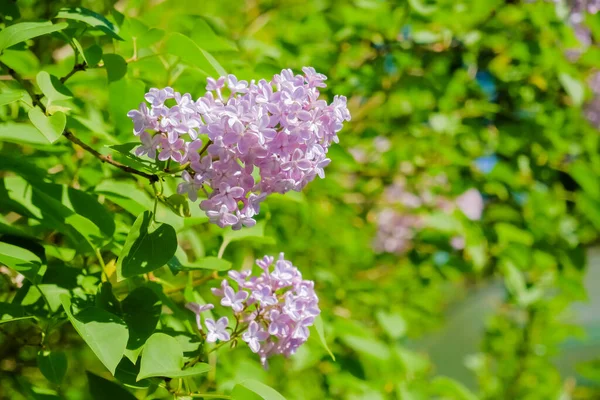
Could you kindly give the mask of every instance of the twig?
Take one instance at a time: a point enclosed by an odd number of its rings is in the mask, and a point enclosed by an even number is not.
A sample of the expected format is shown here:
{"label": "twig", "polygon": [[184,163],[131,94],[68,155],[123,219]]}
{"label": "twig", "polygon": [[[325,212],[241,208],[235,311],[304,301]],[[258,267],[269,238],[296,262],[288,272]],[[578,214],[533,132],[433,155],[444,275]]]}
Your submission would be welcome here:
{"label": "twig", "polygon": [[[114,160],[109,156],[103,155],[76,137],[73,133],[66,129],[63,132],[63,136],[73,143],[76,144],[93,155],[104,163],[110,164],[126,172],[146,178],[152,183],[159,181],[159,177],[155,174],[150,174],[136,169]],[[31,84],[23,80],[19,74],[7,65],[0,61],[0,67],[4,68],[14,79],[18,81],[29,94],[31,96],[33,104],[39,106],[42,111],[46,114],[46,108],[40,100],[42,96],[35,93]],[[75,67],[74,67],[73,71],[63,78],[66,80],[80,69]]]}
{"label": "twig", "polygon": [[204,146],[202,148],[199,153],[200,157],[202,155],[213,142],[210,140],[208,140]]}
{"label": "twig", "polygon": [[93,155],[104,163],[110,164],[126,172],[137,175],[143,177],[147,179],[152,183],[159,181],[159,177],[155,174],[150,174],[136,169],[132,167],[126,165],[114,160],[108,155],[103,155],[73,135],[69,130],[65,130],[63,134],[68,140],[78,145],[88,152]]}
{"label": "twig", "polygon": [[68,74],[63,77],[59,79],[61,83],[65,83],[69,78],[79,71],[85,71],[87,68],[87,64],[84,62],[76,64],[75,64],[73,68]]}
{"label": "twig", "polygon": [[[218,275],[216,271],[211,274],[201,278],[197,279],[195,279],[192,283],[194,287],[202,284],[211,280],[218,279]],[[186,283],[186,285],[174,287],[173,288],[165,289],[164,292],[165,294],[169,294],[177,292],[184,290],[188,286]]]}

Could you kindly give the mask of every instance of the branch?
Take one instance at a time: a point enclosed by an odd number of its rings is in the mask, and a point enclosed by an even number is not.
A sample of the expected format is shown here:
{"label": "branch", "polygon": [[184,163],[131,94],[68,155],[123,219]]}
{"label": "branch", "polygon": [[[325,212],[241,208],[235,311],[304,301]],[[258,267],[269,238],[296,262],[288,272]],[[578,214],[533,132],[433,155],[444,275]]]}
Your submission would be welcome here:
{"label": "branch", "polygon": [[87,64],[84,62],[76,64],[75,64],[73,68],[68,74],[63,77],[59,79],[61,83],[65,83],[69,78],[79,71],[85,71],[87,68]]}
{"label": "branch", "polygon": [[155,174],[150,174],[136,169],[132,167],[126,165],[114,160],[109,156],[103,155],[73,135],[69,130],[65,130],[63,134],[68,140],[82,148],[93,155],[104,163],[110,164],[126,172],[140,176],[148,179],[150,183],[154,183],[158,181],[159,177]]}
{"label": "branch", "polygon": [[[67,139],[73,143],[76,144],[100,160],[104,163],[107,163],[126,172],[146,178],[152,183],[157,182],[160,178],[155,174],[150,174],[136,169],[114,160],[109,156],[103,155],[76,137],[73,133],[66,129],[65,128],[62,135]],[[35,93],[31,83],[24,81],[19,74],[7,65],[0,61],[0,67],[4,68],[15,80],[21,84],[31,97],[33,104],[39,106],[42,111],[46,114],[46,108],[40,100],[42,96]],[[86,68],[85,64],[77,64],[70,73],[61,79],[61,83],[65,81],[79,70],[83,70]]]}

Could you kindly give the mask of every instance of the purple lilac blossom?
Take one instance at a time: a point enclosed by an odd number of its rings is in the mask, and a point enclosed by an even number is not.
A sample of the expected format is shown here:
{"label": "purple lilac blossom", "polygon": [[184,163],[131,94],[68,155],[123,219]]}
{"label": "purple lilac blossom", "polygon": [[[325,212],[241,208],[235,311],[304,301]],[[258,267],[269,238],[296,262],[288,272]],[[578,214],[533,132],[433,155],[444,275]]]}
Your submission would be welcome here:
{"label": "purple lilac blossom", "polygon": [[[258,82],[239,80],[233,75],[207,79],[206,94],[194,101],[190,94],[181,94],[168,87],[163,89],[152,88],[145,96],[146,103],[141,103],[139,108],[128,113],[134,124],[133,133],[141,138],[142,146],[136,149],[136,154],[173,162],[186,165],[184,180],[179,186],[178,193],[187,193],[192,202],[197,199],[198,190],[208,188],[208,197],[199,204],[211,221],[221,227],[230,226],[234,229],[254,225],[260,202],[270,193],[284,193],[291,190],[300,191],[317,176],[324,178],[324,168],[331,162],[327,155],[330,144],[339,142],[337,134],[350,116],[344,96],[335,96],[330,104],[320,98],[319,88],[325,87],[326,76],[318,73],[312,67],[303,67],[304,75],[294,75],[290,69],[283,70],[269,81],[262,79]],[[203,140],[198,136],[203,134],[207,146],[201,154]],[[166,100],[175,101],[171,108],[165,104]]]}
{"label": "purple lilac blossom", "polygon": [[[211,293],[221,298],[221,304],[231,308],[237,320],[248,325],[243,329],[242,340],[247,343],[251,350],[259,355],[262,363],[266,367],[268,358],[277,355],[291,356],[309,337],[309,328],[320,313],[317,296],[314,290],[314,282],[302,279],[300,271],[289,261],[284,259],[282,252],[277,260],[269,255],[255,261],[262,273],[253,276],[247,271],[241,272],[229,271],[230,282],[238,287],[237,293],[226,279],[222,281],[219,288],[213,288]],[[211,328],[205,320],[210,333],[217,328]],[[218,338],[213,335],[211,339]]]}
{"label": "purple lilac blossom", "polygon": [[209,304],[201,305],[197,303],[191,302],[190,302],[186,304],[186,308],[190,310],[195,313],[197,326],[200,331],[202,331],[201,318],[201,316],[200,316],[202,312],[210,310],[214,308],[214,304]]}
{"label": "purple lilac blossom", "polygon": [[228,317],[220,317],[216,322],[212,319],[209,318],[205,319],[205,323],[208,333],[207,331],[206,341],[214,343],[218,340],[225,341],[230,340],[230,334],[226,330],[228,326],[229,322]]}

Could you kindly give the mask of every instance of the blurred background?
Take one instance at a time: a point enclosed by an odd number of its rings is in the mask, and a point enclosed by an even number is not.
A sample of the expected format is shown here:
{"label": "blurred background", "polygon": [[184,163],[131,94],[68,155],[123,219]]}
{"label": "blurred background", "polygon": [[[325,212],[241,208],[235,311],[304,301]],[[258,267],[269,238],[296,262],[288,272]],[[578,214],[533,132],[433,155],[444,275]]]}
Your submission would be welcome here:
{"label": "blurred background", "polygon": [[[108,155],[108,146],[132,141],[127,111],[138,106],[147,88],[170,86],[199,98],[204,92],[206,73],[196,62],[193,51],[176,51],[164,41],[173,32],[182,33],[240,79],[269,79],[283,68],[312,67],[328,76],[324,97],[347,95],[352,118],[340,134],[340,144],[331,147],[326,179],[313,181],[303,192],[270,197],[260,215],[265,235],[231,243],[224,253],[238,269],[256,258],[284,251],[305,276],[315,280],[332,359],[314,336],[292,359],[274,359],[266,372],[251,352],[241,348],[219,355],[217,373],[209,377],[217,390],[227,393],[235,381],[246,376],[265,381],[289,399],[599,399],[600,391],[600,97],[600,2],[595,0],[416,0],[200,1],[192,0],[70,1],[1,0],[0,13],[5,24],[54,18],[63,6],[82,6],[104,15],[116,25],[123,42],[99,35],[87,36],[81,45],[120,55],[127,63],[126,74],[111,82],[104,68],[91,68],[72,77],[67,86],[76,99],[68,126]],[[130,205],[117,195],[128,193],[141,205],[151,202],[148,188],[94,161],[87,162],[67,144],[51,147],[10,132],[18,111],[9,105],[0,107],[0,159],[21,154],[61,182],[100,196],[118,215],[117,228],[126,231],[133,218]],[[66,382],[58,389],[44,379],[35,366],[35,350],[15,339],[36,334],[26,322],[0,325],[0,398],[89,398],[84,369],[110,377],[69,325],[51,339],[70,355]],[[30,80],[41,69],[62,77],[72,69],[74,50],[57,36],[42,37],[23,49],[5,51],[0,59]],[[219,229],[198,218],[186,223],[165,208],[163,217],[178,228],[180,245],[195,256],[217,255],[221,242]],[[0,299],[13,297],[21,284],[8,270],[0,281]],[[179,278],[164,268],[162,278],[176,286]],[[187,294],[176,290],[169,294],[180,304]],[[5,221],[15,212],[0,205]],[[131,389],[140,399],[145,392]]]}

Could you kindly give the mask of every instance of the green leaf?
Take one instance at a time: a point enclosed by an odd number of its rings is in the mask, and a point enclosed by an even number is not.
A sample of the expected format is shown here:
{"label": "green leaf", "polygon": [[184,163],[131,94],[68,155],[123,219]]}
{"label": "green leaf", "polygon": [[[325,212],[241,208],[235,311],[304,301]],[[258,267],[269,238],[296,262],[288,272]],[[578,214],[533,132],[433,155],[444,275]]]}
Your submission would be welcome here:
{"label": "green leaf", "polygon": [[118,316],[122,316],[122,308],[121,304],[114,294],[112,290],[112,284],[109,282],[103,282],[98,290],[95,300],[96,307],[103,309],[109,312]]}
{"label": "green leaf", "polygon": [[59,286],[55,284],[44,284],[37,285],[37,289],[41,292],[48,302],[51,311],[56,312],[61,306],[61,296],[69,293],[68,289]]}
{"label": "green leaf", "polygon": [[244,389],[248,390],[258,395],[264,400],[286,400],[284,396],[283,396],[274,389],[264,384],[259,381],[252,379],[248,379],[238,383],[237,383],[233,390],[232,395],[233,400],[244,400],[248,398],[246,393]]}
{"label": "green leaf", "polygon": [[[114,225],[113,216],[99,203],[95,197],[87,193],[62,185],[51,184],[32,177],[31,182],[17,176],[4,178],[4,184],[7,190],[6,197],[10,199],[13,206],[17,204],[26,210],[28,216],[37,219],[43,224],[64,234],[83,251],[89,251],[103,244],[106,239],[111,237],[114,232]],[[4,166],[0,163],[0,168]]]}
{"label": "green leaf", "polygon": [[143,349],[140,370],[137,380],[157,376],[167,376],[166,373],[180,370],[183,366],[183,352],[178,341],[169,335],[162,333],[154,333],[147,341]]}
{"label": "green leaf", "polygon": [[115,378],[124,385],[136,389],[144,389],[150,386],[152,380],[148,379],[143,379],[139,382],[136,380],[138,375],[140,372],[140,366],[135,364],[128,358],[124,357],[119,364],[115,373]]}
{"label": "green leaf", "polygon": [[126,182],[109,180],[105,180],[95,188],[96,193],[101,194],[133,215],[136,216],[153,207],[153,202],[145,191],[137,186],[133,181]]}
{"label": "green leaf", "polygon": [[457,400],[476,400],[479,398],[472,393],[472,392],[459,382],[444,376],[440,376],[433,379],[432,384],[432,390],[436,393],[446,398],[451,398]]}
{"label": "green leaf", "polygon": [[72,98],[72,93],[61,83],[59,79],[49,74],[45,71],[40,71],[36,77],[36,81],[39,87],[42,92],[46,97],[48,101],[46,107],[49,108],[51,107],[52,103],[59,101],[66,100]]}
{"label": "green leaf", "polygon": [[11,91],[3,91],[0,95],[0,106],[6,105],[19,100],[23,98],[25,94],[25,92],[20,90],[15,90]]}
{"label": "green leaf", "polygon": [[270,243],[274,240],[269,237],[265,237],[264,231],[266,225],[264,221],[260,221],[255,226],[238,230],[223,230],[223,237],[224,241],[229,242],[239,241],[248,239],[253,240],[257,240],[261,242]]}
{"label": "green leaf", "polygon": [[61,352],[42,350],[38,352],[37,359],[38,367],[47,380],[57,385],[61,384],[67,371],[67,357],[65,353]]}
{"label": "green leaf", "polygon": [[43,260],[37,255],[27,249],[3,242],[0,242],[0,263],[16,271],[24,276],[36,286],[41,280],[47,268],[44,260]]}
{"label": "green leaf", "polygon": [[124,321],[123,321],[115,315],[97,307],[89,307],[84,309],[75,315],[71,312],[71,299],[66,295],[62,295],[61,299],[63,307],[70,321],[75,329],[109,371],[113,374],[125,351],[129,336],[127,327]]}
{"label": "green leaf", "polygon": [[498,241],[501,246],[507,246],[511,243],[518,243],[522,244],[526,246],[531,246],[534,242],[535,239],[531,233],[525,230],[519,228],[514,225],[507,223],[501,222],[503,223],[496,223],[494,227],[498,236]]}
{"label": "green leaf", "polygon": [[6,142],[30,144],[33,145],[48,145],[48,140],[41,134],[39,130],[30,124],[24,123],[7,122],[0,124],[0,141]]}
{"label": "green leaf", "polygon": [[431,14],[436,11],[437,7],[438,6],[425,4],[427,0],[408,0],[408,2],[410,6],[413,10],[419,14],[423,15],[427,15]]}
{"label": "green leaf", "polygon": [[344,335],[340,337],[344,343],[357,352],[374,358],[383,361],[387,361],[390,357],[390,351],[384,343],[374,338],[366,338],[350,335]]}
{"label": "green leaf", "polygon": [[88,48],[84,49],[82,54],[88,66],[92,67],[97,65],[102,59],[103,52],[101,47],[95,44]]}
{"label": "green leaf", "polygon": [[526,286],[524,278],[521,272],[512,262],[506,261],[502,266],[503,273],[505,277],[505,284],[507,289],[511,294],[517,298],[526,291]]}
{"label": "green leaf", "polygon": [[0,53],[4,51],[7,48],[24,41],[64,29],[69,25],[63,22],[64,23],[53,24],[49,21],[44,22],[25,22],[14,24],[3,29],[0,33]]}
{"label": "green leaf", "polygon": [[179,194],[173,194],[167,198],[165,202],[168,207],[177,215],[181,217],[190,217],[191,215],[190,210],[189,203],[186,197]]}
{"label": "green leaf", "polygon": [[232,263],[228,261],[214,256],[204,257],[192,262],[187,261],[187,257],[184,253],[182,254],[178,251],[174,257],[169,261],[169,265],[173,266],[180,270],[195,270],[199,269],[219,271],[226,271],[232,268]]}
{"label": "green leaf", "polygon": [[153,334],[161,314],[162,303],[157,295],[150,289],[146,287],[138,287],[127,296],[121,303],[123,315],[123,317],[129,329],[129,339],[127,348],[133,350],[143,346],[147,339]]}
{"label": "green leaf", "polygon": [[152,212],[146,211],[137,217],[128,235],[125,243],[119,257],[117,265],[117,271],[119,279],[128,278],[137,275],[148,273],[167,264],[171,259],[175,253],[177,248],[177,242],[176,231],[172,226],[165,224],[152,222]]}
{"label": "green leaf", "polygon": [[104,54],[103,57],[104,62],[107,73],[108,83],[118,81],[126,75],[127,71],[127,63],[123,57],[117,54]]}
{"label": "green leaf", "polygon": [[179,342],[175,338],[163,333],[155,333],[147,341],[143,349],[140,370],[137,380],[139,380],[150,377],[159,377],[180,378],[202,374],[208,372],[211,368],[208,364],[198,363],[191,368],[181,370],[184,362],[183,351]]}
{"label": "green leaf", "polygon": [[325,337],[324,326],[323,321],[321,315],[318,315],[314,320],[314,328],[317,333],[318,337],[323,348],[327,351],[331,358],[335,361],[335,357],[334,355],[327,344],[326,338]]}
{"label": "green leaf", "polygon": [[135,365],[132,361],[127,358],[123,358],[117,368],[114,375],[117,380],[126,386],[137,389],[142,389],[147,388],[151,385],[151,380],[147,379],[139,381],[136,381],[137,377],[139,373],[139,364]]}
{"label": "green leaf", "polygon": [[118,34],[118,27],[113,24],[103,16],[91,10],[81,7],[74,7],[70,8],[61,8],[55,18],[62,18],[80,21],[100,30],[114,39],[123,40]]}
{"label": "green leaf", "polygon": [[93,400],[104,400],[108,399],[115,400],[137,400],[135,396],[115,382],[106,379],[87,371],[86,372],[88,380],[90,393]]}
{"label": "green leaf", "polygon": [[133,79],[125,78],[109,84],[109,109],[111,116],[119,131],[127,134],[127,140],[131,140],[131,134],[133,126],[132,122],[127,115],[128,111],[132,109],[137,109],[143,100],[145,91],[145,85],[143,81]]}
{"label": "green leaf", "polygon": [[382,327],[389,336],[393,339],[398,339],[404,336],[407,328],[405,319],[400,314],[396,313],[388,313],[381,311],[377,311],[376,316],[377,320]]}
{"label": "green leaf", "polygon": [[8,303],[0,302],[0,324],[33,318],[33,316],[26,315],[25,310],[20,304]]}
{"label": "green leaf", "polygon": [[559,79],[562,85],[569,96],[572,100],[575,106],[582,106],[585,96],[585,88],[583,83],[579,80],[564,72],[559,74]]}
{"label": "green leaf", "polygon": [[600,200],[600,186],[598,183],[598,177],[597,175],[590,166],[581,161],[575,161],[569,168],[569,172],[573,178],[582,188],[585,192],[596,200]]}
{"label": "green leaf", "polygon": [[213,52],[228,51],[237,51],[238,49],[236,45],[222,37],[216,34],[205,20],[200,18],[195,20],[194,29],[192,32],[192,39],[199,44],[202,49]]}
{"label": "green leaf", "polygon": [[35,107],[30,109],[28,113],[29,118],[33,124],[46,138],[50,143],[54,143],[61,137],[66,125],[66,116],[63,112],[59,111],[50,116],[46,116],[41,109]]}
{"label": "green leaf", "polygon": [[191,66],[199,68],[209,75],[215,73],[219,76],[227,75],[225,71],[215,59],[207,52],[201,49],[193,40],[182,34],[178,33],[172,33],[166,38],[165,47],[167,53],[180,57],[183,62]]}

